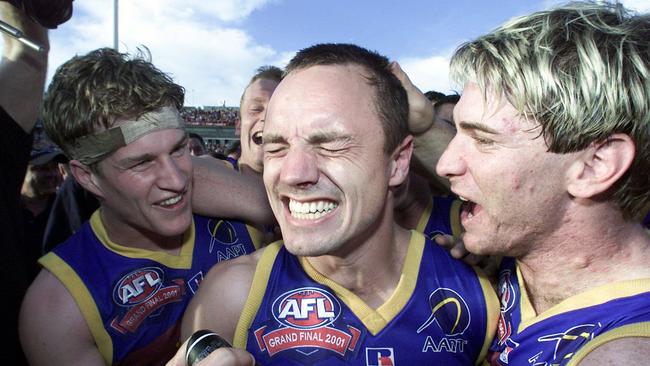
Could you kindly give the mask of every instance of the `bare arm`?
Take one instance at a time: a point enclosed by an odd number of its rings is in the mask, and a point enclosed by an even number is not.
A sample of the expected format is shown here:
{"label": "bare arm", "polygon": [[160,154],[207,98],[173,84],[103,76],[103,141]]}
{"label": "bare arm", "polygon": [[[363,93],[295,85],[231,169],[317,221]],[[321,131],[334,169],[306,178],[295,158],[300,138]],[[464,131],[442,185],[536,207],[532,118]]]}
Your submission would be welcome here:
{"label": "bare arm", "polygon": [[20,30],[30,39],[45,47],[46,51],[38,52],[28,47],[16,40],[8,36],[4,36],[3,58],[0,64],[0,104],[11,117],[27,132],[31,131],[38,117],[39,107],[42,100],[47,69],[47,58],[49,46],[47,30],[30,19],[18,9],[3,0],[0,4],[0,12],[3,21]]}
{"label": "bare arm", "polygon": [[19,324],[20,340],[30,365],[38,366],[43,365],[104,365],[104,361],[96,345],[88,327],[77,305],[63,284],[48,271],[43,268],[28,290],[21,309]]}
{"label": "bare arm", "polygon": [[451,126],[445,123],[435,123],[433,106],[423,93],[412,83],[408,76],[400,67],[398,63],[393,63],[392,68],[393,72],[400,81],[407,92],[409,104],[409,129],[414,137],[414,146],[413,159],[414,169],[425,177],[430,181],[443,185],[445,188],[449,188],[449,183],[446,178],[438,176],[435,171],[436,166],[439,159],[449,143],[454,136],[455,132]]}
{"label": "bare arm", "polygon": [[251,286],[257,262],[264,249],[257,251],[250,255],[239,257],[229,261],[221,262],[213,267],[201,284],[198,292],[192,299],[184,315],[182,325],[182,339],[186,339],[196,331],[204,329],[210,330],[218,334],[232,344],[238,320],[246,302]]}
{"label": "bare arm", "polygon": [[628,337],[610,341],[596,348],[586,356],[578,365],[581,366],[595,366],[618,365],[642,365],[646,364],[650,358],[650,337]]}
{"label": "bare arm", "polygon": [[207,156],[193,158],[194,170],[193,176],[194,184],[192,202],[194,212],[211,217],[224,217],[242,220],[257,226],[275,224],[275,219],[271,210],[261,177],[240,173],[228,167],[217,159]]}

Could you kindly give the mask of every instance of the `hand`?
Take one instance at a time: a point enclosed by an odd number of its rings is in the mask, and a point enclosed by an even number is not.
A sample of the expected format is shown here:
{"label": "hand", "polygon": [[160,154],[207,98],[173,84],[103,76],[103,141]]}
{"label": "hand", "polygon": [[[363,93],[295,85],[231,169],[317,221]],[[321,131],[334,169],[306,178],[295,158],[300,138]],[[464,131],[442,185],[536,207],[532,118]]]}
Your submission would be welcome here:
{"label": "hand", "polygon": [[400,81],[406,90],[409,104],[409,130],[412,134],[417,135],[425,132],[430,129],[434,121],[434,110],[432,104],[420,90],[413,84],[408,76],[401,68],[397,62],[391,62],[391,69],[393,73]]}
{"label": "hand", "polygon": [[[195,365],[196,366],[255,366],[255,360],[253,356],[245,350],[237,348],[224,347],[215,350]],[[188,339],[181,346],[172,359],[167,362],[166,366],[188,366],[185,359]]]}
{"label": "hand", "polygon": [[434,241],[439,245],[444,248],[448,250],[452,257],[457,259],[462,260],[466,263],[473,266],[478,265],[484,258],[484,256],[472,254],[465,247],[463,242],[461,238],[457,238],[450,235],[438,235],[434,237]]}

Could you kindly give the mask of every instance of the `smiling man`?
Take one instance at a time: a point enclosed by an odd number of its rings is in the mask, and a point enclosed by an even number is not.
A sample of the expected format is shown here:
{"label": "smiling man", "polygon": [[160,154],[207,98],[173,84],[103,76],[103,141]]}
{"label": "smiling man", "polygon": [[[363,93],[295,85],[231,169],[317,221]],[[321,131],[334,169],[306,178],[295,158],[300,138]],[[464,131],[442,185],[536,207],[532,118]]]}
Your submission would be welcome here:
{"label": "smiling man", "polygon": [[216,266],[210,273],[186,313],[183,323],[184,338],[199,329],[212,329],[234,344],[251,352],[261,365],[313,365],[430,364],[461,365],[474,364],[483,358],[495,327],[497,303],[489,283],[470,267],[451,258],[446,252],[417,232],[404,229],[395,223],[393,211],[396,191],[408,175],[412,144],[407,125],[409,107],[405,90],[394,75],[387,58],[354,45],[322,44],[302,50],[291,61],[269,104],[264,129],[264,181],[271,206],[281,228],[284,242],[277,242],[254,254]]}
{"label": "smiling man", "polygon": [[71,172],[80,185],[98,198],[101,206],[77,233],[39,260],[43,268],[29,290],[22,307],[20,322],[21,341],[31,365],[161,365],[174,354],[179,343],[181,316],[203,277],[215,263],[254,251],[256,244],[243,223],[192,215],[193,165],[188,146],[189,139],[179,114],[185,91],[143,57],[130,58],[111,49],[99,49],[86,55],[74,57],[59,68],[53,78],[44,103],[44,122],[48,135],[70,158]]}
{"label": "smiling man", "polygon": [[450,179],[452,191],[467,200],[461,216],[465,247],[474,253],[506,256],[501,265],[500,280],[501,313],[498,332],[489,360],[494,365],[647,365],[650,352],[650,241],[639,220],[650,198],[650,42],[650,15],[629,14],[622,6],[579,2],[515,19],[492,32],[460,47],[452,59],[451,72],[465,88],[453,114],[458,132],[437,164],[437,172]]}

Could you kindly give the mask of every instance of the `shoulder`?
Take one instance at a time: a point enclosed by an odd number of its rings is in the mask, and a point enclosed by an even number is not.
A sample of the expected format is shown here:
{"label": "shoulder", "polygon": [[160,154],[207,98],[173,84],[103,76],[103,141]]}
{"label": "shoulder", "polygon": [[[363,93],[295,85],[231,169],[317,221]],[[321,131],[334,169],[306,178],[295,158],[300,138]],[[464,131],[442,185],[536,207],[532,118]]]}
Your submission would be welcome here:
{"label": "shoulder", "polygon": [[79,306],[63,284],[47,270],[42,270],[27,291],[21,310],[19,324],[20,339],[25,352],[30,362],[36,364],[72,364],[78,360],[84,360],[91,364],[102,361],[86,322],[80,310]]}
{"label": "shoulder", "polygon": [[182,335],[184,340],[194,332],[201,329],[209,329],[218,333],[231,342],[233,338],[236,326],[249,293],[258,262],[266,250],[265,248],[248,255],[242,256],[216,264],[208,273],[200,285],[199,290],[192,300],[183,318]]}
{"label": "shoulder", "polygon": [[595,348],[580,361],[577,365],[582,366],[629,365],[636,365],[645,364],[650,358],[650,337],[627,337],[609,341]]}

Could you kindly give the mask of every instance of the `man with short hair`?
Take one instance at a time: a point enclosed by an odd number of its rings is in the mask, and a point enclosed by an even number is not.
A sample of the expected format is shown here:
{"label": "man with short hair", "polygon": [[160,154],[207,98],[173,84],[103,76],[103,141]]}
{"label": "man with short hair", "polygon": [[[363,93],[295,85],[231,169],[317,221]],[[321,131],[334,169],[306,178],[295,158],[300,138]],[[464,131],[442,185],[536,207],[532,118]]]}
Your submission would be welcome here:
{"label": "man with short hair", "polygon": [[[252,252],[258,244],[241,222],[209,218],[193,214],[191,205],[193,166],[188,147],[188,137],[179,113],[184,101],[184,90],[142,56],[132,58],[105,47],[73,58],[62,65],[53,77],[43,106],[44,122],[48,135],[70,158],[71,172],[80,185],[98,198],[100,207],[77,233],[40,259],[43,269],[29,289],[22,307],[20,322],[20,338],[31,365],[163,364],[175,352],[179,342],[181,316],[203,277],[215,263]],[[235,181],[220,187],[226,191],[240,183]],[[226,194],[221,200],[227,200],[236,194]],[[224,207],[235,206],[231,200]]]}
{"label": "man with short hair", "polygon": [[632,15],[620,5],[579,2],[518,18],[459,48],[451,60],[451,73],[465,87],[453,114],[458,132],[437,164],[437,173],[450,179],[452,190],[466,201],[461,215],[464,245],[473,253],[503,256],[500,274],[501,313],[497,335],[489,360],[492,365],[630,365],[647,364],[650,352],[650,239],[638,219],[650,198],[650,80],[650,15]]}
{"label": "man with short hair", "polygon": [[[291,61],[269,104],[264,129],[264,181],[272,208],[281,228],[284,242],[277,242],[251,255],[215,266],[187,311],[183,323],[184,338],[202,328],[213,330],[235,345],[251,352],[260,364],[367,365],[381,362],[421,364],[433,362],[448,365],[474,364],[484,357],[495,327],[497,303],[488,281],[468,266],[451,258],[446,252],[417,232],[404,229],[395,223],[393,209],[396,191],[408,175],[412,143],[408,130],[408,104],[405,90],[394,75],[386,58],[354,45],[322,44],[300,51]],[[172,364],[183,364],[178,353]]]}
{"label": "man with short hair", "polygon": [[274,66],[261,66],[252,77],[245,89],[240,100],[240,117],[238,129],[240,133],[240,156],[238,160],[237,168],[241,169],[242,164],[256,173],[261,173],[263,170],[262,145],[262,133],[264,125],[264,120],[270,98],[278,84],[281,80],[283,71],[279,68]]}

